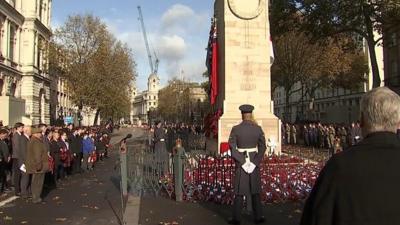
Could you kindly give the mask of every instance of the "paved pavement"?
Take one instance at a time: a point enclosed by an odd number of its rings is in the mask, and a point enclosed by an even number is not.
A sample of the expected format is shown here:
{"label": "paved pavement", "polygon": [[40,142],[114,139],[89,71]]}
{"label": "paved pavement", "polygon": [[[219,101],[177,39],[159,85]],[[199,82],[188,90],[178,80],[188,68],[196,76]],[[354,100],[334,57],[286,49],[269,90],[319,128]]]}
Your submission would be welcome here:
{"label": "paved pavement", "polygon": [[[207,203],[203,204],[199,203],[178,203],[164,198],[142,197],[140,209],[140,225],[153,225],[164,224],[175,225],[174,223],[181,225],[222,225],[227,224],[227,220],[231,215],[231,207]],[[264,214],[267,220],[266,225],[298,225],[301,217],[302,203],[285,203],[283,204],[269,204],[264,207]],[[248,225],[253,224],[252,215],[243,212],[242,225]]]}
{"label": "paved pavement", "polygon": [[[117,165],[118,156],[117,152],[112,152],[109,158],[97,164],[93,172],[82,174],[72,176],[62,183],[56,190],[52,190],[44,199],[46,202],[42,204],[33,204],[29,201],[18,199],[0,208],[0,224],[8,225],[13,224],[52,225],[56,224],[75,225],[104,225],[121,224],[121,211],[122,206],[119,185],[118,169]],[[120,139],[132,130],[120,129],[112,139],[111,143]]]}

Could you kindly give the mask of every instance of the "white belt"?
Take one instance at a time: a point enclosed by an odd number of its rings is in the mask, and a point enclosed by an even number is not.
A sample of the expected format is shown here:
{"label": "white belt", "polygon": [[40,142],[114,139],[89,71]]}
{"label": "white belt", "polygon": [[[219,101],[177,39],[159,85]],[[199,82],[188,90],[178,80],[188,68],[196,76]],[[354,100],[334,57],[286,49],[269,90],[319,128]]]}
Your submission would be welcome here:
{"label": "white belt", "polygon": [[258,148],[256,147],[254,148],[238,148],[237,150],[241,153],[246,153],[247,156],[246,161],[250,161],[250,158],[249,153],[255,152],[258,153]]}

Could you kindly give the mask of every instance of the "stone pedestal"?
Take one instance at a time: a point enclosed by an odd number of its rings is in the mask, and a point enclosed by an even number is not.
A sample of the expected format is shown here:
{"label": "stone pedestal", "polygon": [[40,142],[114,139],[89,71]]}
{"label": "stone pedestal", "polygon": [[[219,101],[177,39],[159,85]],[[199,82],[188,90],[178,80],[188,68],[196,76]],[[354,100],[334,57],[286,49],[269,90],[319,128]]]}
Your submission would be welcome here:
{"label": "stone pedestal", "polygon": [[230,131],[233,126],[241,123],[241,115],[238,107],[243,104],[250,104],[255,106],[254,116],[259,125],[263,127],[267,141],[270,139],[277,143],[276,152],[280,153],[281,147],[280,126],[280,122],[273,112],[271,101],[271,78],[270,74],[271,60],[271,48],[268,13],[268,0],[215,0],[215,14],[217,21],[217,27],[219,51],[219,93],[217,101],[217,107],[223,109],[223,115],[220,119],[219,124],[219,135],[218,139],[219,143],[228,141]]}

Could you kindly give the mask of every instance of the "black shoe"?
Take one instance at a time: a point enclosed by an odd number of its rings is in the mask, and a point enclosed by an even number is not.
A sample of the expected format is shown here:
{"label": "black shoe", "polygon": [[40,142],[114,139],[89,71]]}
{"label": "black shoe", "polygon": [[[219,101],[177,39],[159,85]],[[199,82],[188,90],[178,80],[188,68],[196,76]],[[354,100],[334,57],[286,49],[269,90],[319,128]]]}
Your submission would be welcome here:
{"label": "black shoe", "polygon": [[242,223],[239,221],[234,219],[230,219],[229,221],[228,219],[228,224],[235,225],[239,225]]}
{"label": "black shoe", "polygon": [[25,200],[29,199],[29,196],[27,195],[21,195],[21,197],[24,201]]}
{"label": "black shoe", "polygon": [[265,223],[265,218],[263,217],[260,218],[255,220],[254,223],[257,224],[261,224]]}
{"label": "black shoe", "polygon": [[38,204],[43,202],[41,198],[37,199],[32,200],[32,203],[37,204]]}

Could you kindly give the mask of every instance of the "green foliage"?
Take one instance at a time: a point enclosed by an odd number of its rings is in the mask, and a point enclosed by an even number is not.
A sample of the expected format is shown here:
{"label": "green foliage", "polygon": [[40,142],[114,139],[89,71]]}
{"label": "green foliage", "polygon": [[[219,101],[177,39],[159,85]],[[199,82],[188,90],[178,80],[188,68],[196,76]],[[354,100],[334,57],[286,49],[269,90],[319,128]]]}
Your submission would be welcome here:
{"label": "green foliage", "polygon": [[398,31],[400,22],[400,0],[297,0],[298,13],[302,15],[302,26],[303,30],[313,35],[317,39],[329,37],[336,38],[340,34],[347,34],[356,37],[362,37],[367,41],[372,69],[373,75],[373,86],[376,87],[380,85],[380,80],[379,71],[375,49],[376,45],[381,43],[383,32],[389,32]]}
{"label": "green foliage", "polygon": [[193,118],[191,112],[196,112],[203,115],[208,112],[209,106],[210,103],[208,101],[201,103],[196,100],[191,98],[190,89],[193,84],[188,83],[184,81],[174,78],[168,82],[167,86],[160,90],[159,95],[159,104],[157,110],[157,114],[163,119],[168,121],[183,122],[191,123]]}
{"label": "green foliage", "polygon": [[[103,117],[112,117],[119,118],[128,115],[130,110],[130,94],[131,84],[134,80],[136,76],[136,65],[132,56],[131,50],[125,45],[116,39],[107,29],[106,25],[98,18],[91,15],[73,15],[68,18],[67,22],[56,31],[54,40],[52,46],[54,46],[50,55],[52,55],[50,64],[53,71],[65,77],[72,92],[72,100],[81,110],[84,105],[100,111]],[[96,123],[97,117],[93,123]]]}
{"label": "green foliage", "polygon": [[[289,113],[289,100],[291,95],[302,90],[305,95],[313,98],[317,89],[326,88],[340,87],[348,89],[356,89],[365,79],[365,75],[368,71],[368,66],[364,55],[358,51],[354,51],[352,48],[348,49],[343,46],[350,46],[351,39],[344,38],[339,41],[328,38],[318,41],[314,41],[304,33],[297,31],[290,31],[275,38],[275,61],[272,67],[272,86],[275,87],[279,86],[284,88],[286,97],[286,113]],[[300,84],[299,88],[295,90],[296,84]]]}

